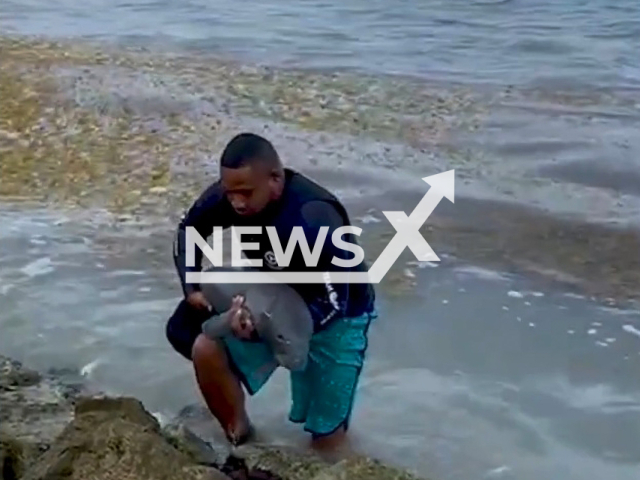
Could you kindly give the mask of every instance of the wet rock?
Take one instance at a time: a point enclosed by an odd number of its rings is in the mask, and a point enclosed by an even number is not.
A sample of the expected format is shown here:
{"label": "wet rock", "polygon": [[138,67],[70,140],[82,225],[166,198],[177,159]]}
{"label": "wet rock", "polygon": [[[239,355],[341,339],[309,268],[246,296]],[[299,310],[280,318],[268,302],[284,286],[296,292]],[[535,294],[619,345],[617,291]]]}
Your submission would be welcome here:
{"label": "wet rock", "polygon": [[74,418],[54,441],[50,449],[43,453],[24,475],[23,480],[77,479],[108,480],[114,479],[159,480],[179,479],[184,480],[224,480],[228,478],[215,468],[195,464],[191,457],[173,446],[163,434],[158,422],[137,399],[123,397],[119,398],[81,398],[77,401]]}
{"label": "wet rock", "polygon": [[177,423],[171,423],[163,428],[163,432],[168,441],[177,449],[190,457],[195,463],[205,465],[216,465],[222,463],[222,457],[214,450],[210,444],[204,441],[183,424]]}
{"label": "wet rock", "polygon": [[87,422],[104,420],[123,419],[135,423],[159,433],[160,427],[156,418],[147,411],[139,400],[129,397],[80,397],[77,402],[74,411],[74,422],[81,424]]}
{"label": "wet rock", "polygon": [[341,461],[315,475],[312,480],[412,480],[417,480],[417,478],[406,471],[387,466],[376,460],[365,457],[356,457]]}
{"label": "wet rock", "polygon": [[4,357],[0,356],[0,389],[13,389],[10,387],[18,387],[31,386],[37,384],[42,379],[39,373],[23,366],[20,362]]}
{"label": "wet rock", "polygon": [[24,470],[25,460],[25,454],[23,445],[16,439],[5,433],[0,432],[0,480],[18,480],[22,475]]}
{"label": "wet rock", "polygon": [[379,461],[368,457],[355,455],[341,461],[331,462],[315,454],[288,447],[251,444],[239,447],[220,469],[232,479],[245,480],[273,479],[290,480],[415,480],[419,478],[404,470],[386,465]]}
{"label": "wet rock", "polygon": [[0,356],[0,424],[5,431],[10,433],[18,440],[29,446],[29,450],[38,451],[45,449],[62,430],[71,419],[73,412],[72,402],[67,393],[54,379],[36,372],[25,367],[19,362]]}
{"label": "wet rock", "polygon": [[274,476],[287,480],[310,480],[324,470],[331,466],[329,462],[314,454],[289,447],[249,444],[237,448],[234,452],[234,457],[243,461],[249,471],[255,471],[271,472]]}
{"label": "wet rock", "polygon": [[51,374],[39,374],[10,359],[0,356],[0,480],[167,480],[177,478],[181,480],[338,480],[346,479],[397,480],[413,480],[409,475],[369,459],[361,459],[332,463],[312,453],[293,448],[256,442],[233,449],[231,455],[227,455],[228,449],[206,443],[184,424],[184,420],[202,415],[201,408],[189,408],[163,428],[153,415],[136,398],[89,395],[84,391],[70,398],[62,380]]}
{"label": "wet rock", "polygon": [[229,456],[226,461],[221,467],[221,471],[232,480],[284,480],[282,477],[270,471],[255,467],[251,469],[247,466],[245,460],[234,456]]}

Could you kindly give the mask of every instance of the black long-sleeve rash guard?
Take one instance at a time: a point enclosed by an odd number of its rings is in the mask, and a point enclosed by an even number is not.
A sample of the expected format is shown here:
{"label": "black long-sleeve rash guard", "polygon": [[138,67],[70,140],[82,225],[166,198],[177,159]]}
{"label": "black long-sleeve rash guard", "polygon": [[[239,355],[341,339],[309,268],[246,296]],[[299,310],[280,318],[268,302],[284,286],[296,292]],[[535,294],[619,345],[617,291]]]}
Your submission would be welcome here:
{"label": "black long-sleeve rash guard", "polygon": [[[318,237],[321,226],[329,226],[318,264],[326,270],[335,271],[350,271],[331,263],[333,257],[345,260],[349,259],[349,255],[343,250],[336,247],[331,240],[334,231],[343,226],[344,222],[336,210],[330,204],[323,202],[314,201],[304,204],[301,208],[301,215],[304,226],[305,235],[312,247],[311,242]],[[318,328],[324,328],[332,319],[346,315],[350,291],[348,283],[342,283],[332,284],[328,278],[318,290],[318,296],[307,302]]]}
{"label": "black long-sleeve rash guard", "polygon": [[[365,266],[363,261],[358,267],[346,268],[331,263],[334,257],[350,261],[354,253],[336,247],[331,240],[335,230],[350,223],[345,212],[339,212],[340,205],[321,197],[325,192],[320,190],[320,199],[312,197],[300,202],[298,190],[320,188],[305,178],[288,172],[288,182],[296,181],[295,187],[291,187],[277,206],[270,208],[264,213],[248,220],[238,216],[222,194],[218,182],[208,188],[188,211],[179,224],[174,242],[174,260],[185,295],[201,289],[199,285],[185,283],[185,276],[188,271],[201,271],[202,253],[199,248],[195,248],[195,265],[191,268],[186,266],[186,226],[193,226],[203,238],[209,237],[216,226],[226,228],[235,225],[263,226],[263,234],[250,240],[260,242],[260,249],[244,251],[247,257],[264,259],[264,255],[270,248],[265,227],[275,223],[287,229],[293,226],[302,226],[309,247],[312,252],[321,227],[328,227],[317,266],[311,269],[331,272],[342,271],[362,271]],[[315,323],[316,331],[323,329],[335,318],[359,315],[372,308],[374,293],[370,284],[332,283],[328,281],[323,284],[291,284],[292,288],[296,289],[306,301]],[[302,258],[298,244],[290,265],[291,270],[306,270],[296,258]],[[287,246],[288,236],[280,242],[283,249]],[[349,236],[348,241],[356,244],[354,236]]]}

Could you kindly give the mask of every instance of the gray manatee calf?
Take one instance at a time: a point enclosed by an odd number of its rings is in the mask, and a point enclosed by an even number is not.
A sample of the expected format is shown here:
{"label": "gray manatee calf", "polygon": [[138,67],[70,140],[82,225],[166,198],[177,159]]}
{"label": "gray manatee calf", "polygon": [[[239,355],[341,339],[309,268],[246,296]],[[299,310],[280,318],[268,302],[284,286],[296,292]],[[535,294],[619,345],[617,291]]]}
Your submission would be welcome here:
{"label": "gray manatee calf", "polygon": [[203,283],[200,288],[217,313],[203,324],[202,330],[205,335],[213,340],[233,333],[227,318],[227,312],[231,307],[235,295],[245,296],[245,306],[251,313],[255,328],[261,340],[271,348],[278,364],[291,371],[300,371],[306,367],[309,350],[309,343],[313,334],[313,318],[304,300],[293,288],[285,284],[261,284]]}

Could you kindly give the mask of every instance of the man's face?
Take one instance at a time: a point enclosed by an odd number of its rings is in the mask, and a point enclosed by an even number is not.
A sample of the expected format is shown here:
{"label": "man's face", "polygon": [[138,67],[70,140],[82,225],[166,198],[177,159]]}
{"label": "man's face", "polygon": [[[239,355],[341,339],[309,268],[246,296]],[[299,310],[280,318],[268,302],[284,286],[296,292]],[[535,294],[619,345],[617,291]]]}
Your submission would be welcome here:
{"label": "man's face", "polygon": [[279,183],[279,176],[273,171],[268,168],[257,165],[251,165],[236,169],[226,168],[221,168],[221,181],[223,189],[229,201],[236,212],[241,215],[246,216],[254,215],[260,212],[268,205],[271,200],[275,199],[278,191]]}

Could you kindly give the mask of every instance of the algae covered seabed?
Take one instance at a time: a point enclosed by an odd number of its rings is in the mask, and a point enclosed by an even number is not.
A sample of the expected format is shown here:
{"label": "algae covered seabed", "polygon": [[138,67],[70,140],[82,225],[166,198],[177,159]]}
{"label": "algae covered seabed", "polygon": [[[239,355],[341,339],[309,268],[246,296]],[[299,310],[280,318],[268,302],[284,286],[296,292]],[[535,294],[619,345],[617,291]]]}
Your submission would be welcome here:
{"label": "algae covered seabed", "polygon": [[[424,229],[440,251],[483,263],[544,274],[569,281],[603,297],[637,298],[640,267],[639,239],[633,218],[636,204],[633,196],[577,188],[571,184],[558,185],[505,168],[501,175],[496,162],[480,150],[468,147],[468,135],[483,129],[496,99],[515,94],[509,90],[490,93],[433,85],[405,78],[368,78],[362,75],[278,70],[235,63],[230,60],[79,42],[61,42],[5,37],[0,40],[0,153],[0,195],[4,202],[17,206],[39,203],[56,209],[98,209],[116,222],[172,222],[217,174],[217,158],[225,143],[238,131],[251,130],[265,134],[275,143],[288,164],[328,184],[355,211],[400,208],[410,211],[424,191],[420,177],[456,168],[456,206],[444,201]],[[588,105],[598,100],[616,108],[626,99],[560,94],[529,92],[541,102],[560,101],[564,106]],[[394,232],[387,224],[362,237],[374,256]],[[556,201],[556,216],[549,212]],[[588,223],[588,214],[599,223]]]}
{"label": "algae covered seabed", "polygon": [[[363,227],[362,239],[368,258],[375,258],[394,232],[380,211],[412,210],[425,191],[424,176],[456,169],[456,202],[442,201],[422,231],[443,261],[441,266],[417,264],[406,250],[379,287],[382,317],[372,335],[372,351],[356,421],[364,447],[438,479],[497,478],[632,478],[639,458],[636,421],[639,314],[616,308],[639,298],[640,262],[637,195],[534,176],[515,152],[511,163],[478,147],[509,136],[511,151],[529,148],[510,127],[527,123],[520,115],[533,100],[553,112],[563,108],[573,128],[595,133],[608,122],[572,118],[566,111],[607,109],[606,119],[629,116],[634,104],[625,96],[445,86],[400,77],[372,78],[356,74],[285,70],[241,64],[219,57],[111,45],[2,37],[0,43],[0,241],[1,351],[42,369],[78,370],[87,382],[139,396],[153,411],[174,411],[198,399],[189,370],[166,345],[163,324],[179,297],[169,247],[177,218],[217,173],[217,158],[225,143],[239,131],[252,130],[270,137],[288,164],[327,184],[348,205],[356,224]],[[283,430],[285,379],[280,378],[253,406],[260,424],[274,427],[269,433],[285,442],[300,439],[297,429]],[[210,433],[214,427],[195,415],[195,425]],[[597,428],[615,428],[616,438],[603,438]],[[634,147],[632,138],[621,149]]]}
{"label": "algae covered seabed", "polygon": [[[202,176],[202,165],[208,165],[211,175],[221,147],[240,128],[268,128],[256,123],[263,119],[293,124],[307,131],[371,136],[394,141],[401,140],[423,148],[444,135],[453,124],[454,109],[470,108],[471,101],[462,94],[452,94],[450,99],[404,82],[401,92],[388,84],[384,88],[366,79],[281,72],[277,74],[266,69],[244,67],[217,59],[193,61],[186,57],[139,51],[105,51],[88,44],[63,44],[3,38],[2,43],[2,110],[2,135],[4,151],[2,193],[6,196],[32,196],[86,206],[99,199],[113,209],[134,210],[142,197],[161,192],[162,199],[174,199],[173,192],[193,188],[186,194],[189,200],[210,179]],[[241,115],[253,117],[253,123],[239,124]],[[476,120],[468,118],[470,129]]]}

